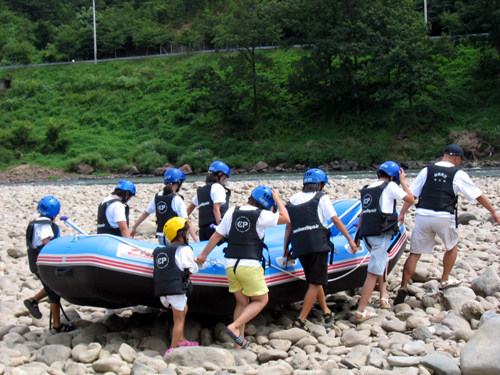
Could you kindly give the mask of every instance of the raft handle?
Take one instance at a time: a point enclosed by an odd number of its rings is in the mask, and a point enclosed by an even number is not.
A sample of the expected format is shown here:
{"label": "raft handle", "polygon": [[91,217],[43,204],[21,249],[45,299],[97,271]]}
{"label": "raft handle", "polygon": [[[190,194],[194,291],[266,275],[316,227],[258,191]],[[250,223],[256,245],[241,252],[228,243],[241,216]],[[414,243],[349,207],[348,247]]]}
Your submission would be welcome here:
{"label": "raft handle", "polygon": [[72,272],[72,268],[70,267],[57,267],[55,271],[56,276],[58,277],[71,276]]}

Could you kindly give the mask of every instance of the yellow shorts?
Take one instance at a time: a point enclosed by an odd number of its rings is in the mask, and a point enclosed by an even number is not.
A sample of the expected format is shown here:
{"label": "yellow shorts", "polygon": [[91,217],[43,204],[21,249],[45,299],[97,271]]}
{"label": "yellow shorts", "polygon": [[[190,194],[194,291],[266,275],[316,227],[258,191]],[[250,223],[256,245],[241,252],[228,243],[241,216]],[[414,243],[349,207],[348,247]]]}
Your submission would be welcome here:
{"label": "yellow shorts", "polygon": [[234,293],[241,290],[243,294],[249,297],[265,295],[269,290],[267,287],[264,276],[264,269],[261,267],[251,267],[238,265],[236,271],[236,275],[233,271],[234,267],[225,268],[229,283],[229,292]]}

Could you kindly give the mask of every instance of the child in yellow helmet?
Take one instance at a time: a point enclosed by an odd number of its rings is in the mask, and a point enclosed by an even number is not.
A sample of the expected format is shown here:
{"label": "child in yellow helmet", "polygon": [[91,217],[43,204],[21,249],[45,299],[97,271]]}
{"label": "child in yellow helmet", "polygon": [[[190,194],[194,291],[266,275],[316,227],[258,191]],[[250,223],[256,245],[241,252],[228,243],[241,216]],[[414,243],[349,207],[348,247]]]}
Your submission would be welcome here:
{"label": "child in yellow helmet", "polygon": [[192,248],[188,244],[187,238],[189,227],[187,219],[179,217],[173,217],[166,222],[163,231],[166,238],[170,243],[165,247],[159,247],[155,249],[153,253],[154,263],[154,271],[153,275],[155,296],[159,297],[162,304],[167,308],[171,305],[173,314],[174,326],[172,332],[170,348],[165,352],[165,356],[175,348],[183,346],[197,346],[200,344],[195,341],[188,341],[183,335],[186,315],[188,310],[187,303],[187,294],[190,284],[189,276],[193,273],[198,272],[198,266],[195,262]]}

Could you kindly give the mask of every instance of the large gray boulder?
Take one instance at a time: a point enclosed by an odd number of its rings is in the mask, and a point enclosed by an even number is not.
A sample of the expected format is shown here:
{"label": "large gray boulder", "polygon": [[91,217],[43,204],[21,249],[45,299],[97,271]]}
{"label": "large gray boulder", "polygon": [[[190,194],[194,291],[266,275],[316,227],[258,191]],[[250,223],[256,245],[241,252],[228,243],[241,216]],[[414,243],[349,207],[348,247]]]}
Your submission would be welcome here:
{"label": "large gray boulder", "polygon": [[497,272],[498,266],[496,265],[492,265],[487,267],[486,271],[480,276],[473,281],[471,286],[475,293],[479,295],[484,297],[493,295],[496,292],[500,292],[500,278]]}
{"label": "large gray boulder", "polygon": [[200,367],[204,367],[206,363],[211,363],[225,369],[236,365],[234,358],[230,353],[230,351],[224,349],[212,347],[206,347],[199,346],[195,347],[180,347],[175,349],[165,356],[165,360],[169,363],[174,363],[181,366]]}
{"label": "large gray boulder", "polygon": [[460,358],[462,371],[463,375],[474,375],[478,374],[485,375],[500,375],[500,315],[486,321],[477,331],[462,349]]}

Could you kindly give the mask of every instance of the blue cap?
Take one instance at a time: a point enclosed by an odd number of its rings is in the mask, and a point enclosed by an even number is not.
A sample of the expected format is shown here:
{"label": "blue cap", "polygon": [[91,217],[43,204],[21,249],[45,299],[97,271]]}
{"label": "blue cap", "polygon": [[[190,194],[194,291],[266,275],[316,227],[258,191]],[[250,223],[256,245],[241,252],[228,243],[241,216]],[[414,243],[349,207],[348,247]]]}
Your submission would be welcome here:
{"label": "blue cap", "polygon": [[450,144],[447,146],[446,147],[444,152],[452,156],[460,156],[464,161],[468,161],[469,159],[466,158],[464,154],[464,151],[462,147],[456,144]]}

